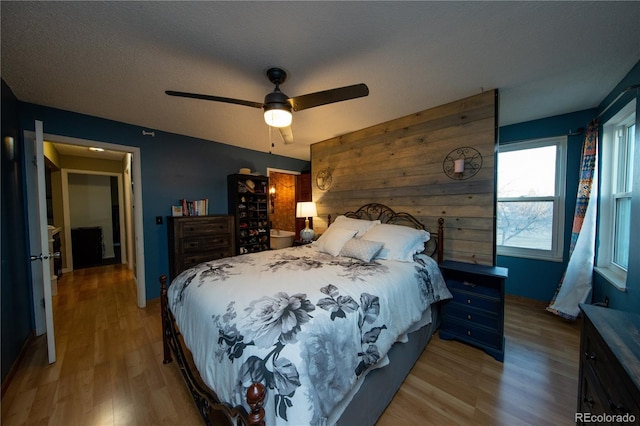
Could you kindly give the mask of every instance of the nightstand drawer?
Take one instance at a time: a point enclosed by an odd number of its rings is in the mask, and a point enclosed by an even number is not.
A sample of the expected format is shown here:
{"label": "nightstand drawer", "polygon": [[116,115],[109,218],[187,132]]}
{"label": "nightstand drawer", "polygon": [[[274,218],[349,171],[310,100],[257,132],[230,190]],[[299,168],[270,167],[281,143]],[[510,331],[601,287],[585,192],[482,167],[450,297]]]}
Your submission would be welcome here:
{"label": "nightstand drawer", "polygon": [[498,313],[501,308],[501,299],[487,296],[479,293],[474,293],[466,291],[460,291],[453,287],[449,287],[453,296],[453,302],[489,312],[494,313]]}
{"label": "nightstand drawer", "polygon": [[499,331],[502,327],[502,323],[497,313],[490,313],[477,309],[471,308],[466,305],[452,301],[445,304],[443,310],[443,315],[459,321],[463,323],[468,322],[480,325],[493,330]]}
{"label": "nightstand drawer", "polygon": [[443,322],[441,330],[441,338],[443,333],[452,335],[469,342],[478,344],[483,347],[489,347],[497,349],[502,349],[503,338],[501,334],[483,327],[475,325],[471,323],[463,323],[456,319],[452,318],[448,321]]}
{"label": "nightstand drawer", "polygon": [[447,285],[451,291],[459,291],[468,293],[472,293],[480,295],[498,300],[501,298],[501,293],[500,288],[495,287],[495,283],[493,286],[482,285],[476,284],[479,282],[485,280],[469,280],[447,279]]}

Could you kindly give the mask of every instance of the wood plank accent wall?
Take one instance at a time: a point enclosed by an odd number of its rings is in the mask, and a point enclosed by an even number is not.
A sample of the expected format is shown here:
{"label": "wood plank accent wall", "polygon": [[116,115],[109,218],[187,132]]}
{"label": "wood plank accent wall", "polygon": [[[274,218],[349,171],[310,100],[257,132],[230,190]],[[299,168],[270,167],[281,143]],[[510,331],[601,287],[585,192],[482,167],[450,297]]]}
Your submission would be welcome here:
{"label": "wood plank accent wall", "polygon": [[[311,157],[313,185],[313,198],[316,202],[319,216],[314,222],[316,232],[322,232],[327,226],[327,217],[353,210],[366,203],[375,202],[387,205],[398,212],[407,212],[415,216],[435,233],[438,217],[445,217],[444,258],[487,265],[495,265],[495,171],[497,140],[497,113],[498,91],[492,90],[477,95],[317,143],[311,145]],[[453,180],[443,171],[443,162],[449,153],[458,147],[472,147],[481,153],[483,164],[477,175],[465,180]],[[332,185],[325,192],[314,185],[317,172],[327,168],[332,172]]]}

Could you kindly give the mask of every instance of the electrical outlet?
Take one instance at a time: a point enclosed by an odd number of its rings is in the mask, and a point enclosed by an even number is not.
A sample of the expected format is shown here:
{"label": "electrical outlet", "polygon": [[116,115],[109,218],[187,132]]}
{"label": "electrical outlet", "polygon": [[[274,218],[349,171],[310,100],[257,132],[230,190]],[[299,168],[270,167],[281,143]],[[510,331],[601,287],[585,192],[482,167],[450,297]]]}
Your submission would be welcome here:
{"label": "electrical outlet", "polygon": [[162,216],[156,216],[156,224],[159,225],[163,224],[163,220]]}

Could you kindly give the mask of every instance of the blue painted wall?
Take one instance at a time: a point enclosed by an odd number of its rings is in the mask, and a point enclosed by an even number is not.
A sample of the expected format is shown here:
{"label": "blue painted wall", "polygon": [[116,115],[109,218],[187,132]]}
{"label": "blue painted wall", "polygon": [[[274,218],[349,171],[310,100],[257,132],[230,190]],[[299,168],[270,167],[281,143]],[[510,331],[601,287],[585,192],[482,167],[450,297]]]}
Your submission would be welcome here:
{"label": "blue painted wall", "polygon": [[[154,130],[142,127],[27,103],[20,103],[20,118],[22,130],[34,130],[34,120],[44,121],[44,133],[136,147],[140,148],[142,185],[146,294],[148,300],[159,297],[158,275],[168,274],[168,248],[166,220],[160,225],[156,225],[154,217],[170,215],[170,207],[183,198],[190,199],[209,198],[209,214],[227,214],[226,176],[245,166],[264,175],[268,167],[297,171],[310,170],[310,162],[236,147],[220,143],[155,130],[156,137],[142,136],[142,130]],[[141,188],[136,181],[134,190]]]}
{"label": "blue painted wall", "polygon": [[[507,281],[506,292],[510,294],[549,302],[553,296],[563,274],[567,264],[573,218],[577,193],[582,144],[584,139],[584,131],[581,135],[568,136],[567,143],[566,185],[565,189],[566,197],[565,205],[564,242],[563,262],[557,262],[527,259],[507,256],[497,256],[497,265],[509,268],[509,277]],[[580,128],[586,129],[587,125],[597,114],[596,108],[577,112],[503,127],[499,128],[499,144],[504,145],[524,140],[544,138],[569,134],[575,132]]]}
{"label": "blue painted wall", "polygon": [[20,141],[18,101],[7,84],[2,79],[1,127],[2,137],[14,137],[15,154],[13,160],[9,159],[3,141],[1,159],[1,232],[2,237],[1,260],[1,292],[0,296],[1,306],[1,376],[3,382],[32,330],[32,303],[29,252],[28,244],[29,238],[26,226],[26,203],[24,187],[24,176],[22,168],[24,153],[23,146]]}

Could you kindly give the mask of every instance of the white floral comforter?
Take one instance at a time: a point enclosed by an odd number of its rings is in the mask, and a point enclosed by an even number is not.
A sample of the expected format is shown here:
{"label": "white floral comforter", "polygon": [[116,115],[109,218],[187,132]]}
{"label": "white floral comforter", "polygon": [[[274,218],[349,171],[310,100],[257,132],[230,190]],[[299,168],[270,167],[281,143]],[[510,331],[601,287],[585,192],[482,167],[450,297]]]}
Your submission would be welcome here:
{"label": "white floral comforter", "polygon": [[433,303],[451,297],[434,260],[418,254],[414,263],[380,260],[368,263],[345,257],[335,257],[321,253],[312,245],[269,251],[206,262],[179,275],[168,288],[169,305],[202,378],[222,400],[234,406],[244,403],[246,389],[252,382],[261,381],[268,391],[265,406],[267,425],[326,424],[336,406],[356,384],[360,378],[385,356],[388,350]]}

